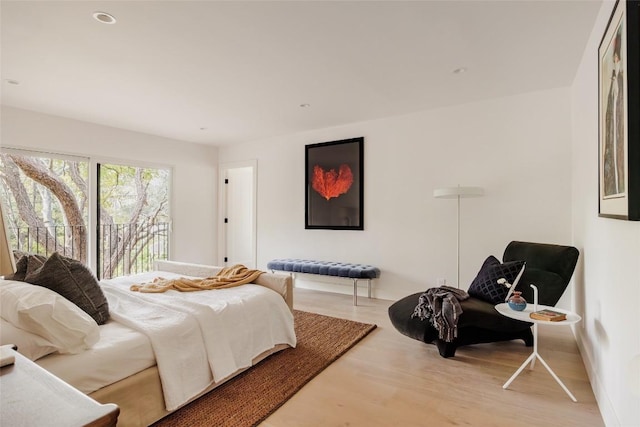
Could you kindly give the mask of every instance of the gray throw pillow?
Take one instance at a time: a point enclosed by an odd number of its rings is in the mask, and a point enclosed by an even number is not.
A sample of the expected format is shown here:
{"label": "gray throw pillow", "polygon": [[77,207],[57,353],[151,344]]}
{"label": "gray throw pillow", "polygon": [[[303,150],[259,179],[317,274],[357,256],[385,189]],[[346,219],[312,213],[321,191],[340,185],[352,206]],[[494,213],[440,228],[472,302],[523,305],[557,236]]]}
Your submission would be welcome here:
{"label": "gray throw pillow", "polygon": [[[16,260],[16,271],[13,275],[5,276],[5,279],[10,280],[20,281],[24,281],[29,272],[32,272],[43,265],[45,260],[48,259],[44,256],[20,252],[18,253],[22,255]],[[14,251],[14,256],[16,255],[17,251]]]}
{"label": "gray throw pillow", "polygon": [[56,292],[72,302],[88,314],[100,325],[105,323],[109,318],[108,303],[95,277],[89,268],[80,262],[60,255],[56,252],[47,259],[42,266],[26,276],[25,281],[37,285],[45,287]]}
{"label": "gray throw pillow", "polygon": [[30,253],[19,250],[13,250],[13,253],[14,259],[16,263],[24,256],[29,254]]}
{"label": "gray throw pillow", "polygon": [[47,259],[47,257],[39,255],[27,255],[27,267],[25,275],[25,278],[43,266]]}

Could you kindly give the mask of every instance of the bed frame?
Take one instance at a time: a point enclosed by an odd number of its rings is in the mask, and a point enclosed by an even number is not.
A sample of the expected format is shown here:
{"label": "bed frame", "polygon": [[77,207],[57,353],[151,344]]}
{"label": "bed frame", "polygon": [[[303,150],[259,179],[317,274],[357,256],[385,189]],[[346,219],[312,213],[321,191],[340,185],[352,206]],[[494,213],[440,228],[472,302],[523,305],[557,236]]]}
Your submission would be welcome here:
{"label": "bed frame", "polygon": [[[165,407],[163,393],[157,366],[153,366],[122,380],[90,393],[89,396],[101,403],[116,403],[120,409],[117,427],[140,427],[147,426],[171,413]],[[169,272],[197,277],[209,277],[218,273],[222,267],[167,261],[155,261],[155,270]],[[293,310],[293,299],[292,280],[290,276],[282,274],[263,273],[254,283],[272,289],[282,296],[291,310]],[[252,360],[252,366],[274,353],[289,348],[285,343],[277,346],[262,353]],[[205,394],[249,368],[245,368],[235,372],[232,376],[212,385],[193,400]]]}

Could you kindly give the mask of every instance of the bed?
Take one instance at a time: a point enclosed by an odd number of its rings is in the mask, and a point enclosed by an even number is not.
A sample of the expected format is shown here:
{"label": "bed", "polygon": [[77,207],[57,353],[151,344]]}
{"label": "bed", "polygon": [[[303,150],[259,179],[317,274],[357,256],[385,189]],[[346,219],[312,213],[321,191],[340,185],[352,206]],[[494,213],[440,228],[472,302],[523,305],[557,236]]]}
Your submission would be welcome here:
{"label": "bed", "polygon": [[[130,292],[131,284],[149,282],[155,278],[200,277],[215,276],[222,268],[202,265],[165,261],[157,261],[153,272],[101,281],[100,286],[108,302],[110,318],[99,327],[99,340],[88,332],[85,341],[92,342],[89,349],[62,354],[47,347],[49,335],[27,333],[20,319],[7,312],[12,294],[6,290],[12,287],[23,289],[27,285],[2,280],[2,325],[0,336],[4,345],[10,340],[41,366],[101,403],[115,403],[121,408],[117,426],[147,426],[215,388],[274,353],[296,345],[292,309],[292,281],[288,275],[263,273],[250,284],[210,291],[184,292],[170,291],[159,294]],[[39,340],[36,353],[29,354],[33,342],[25,343],[26,334],[32,342]]]}

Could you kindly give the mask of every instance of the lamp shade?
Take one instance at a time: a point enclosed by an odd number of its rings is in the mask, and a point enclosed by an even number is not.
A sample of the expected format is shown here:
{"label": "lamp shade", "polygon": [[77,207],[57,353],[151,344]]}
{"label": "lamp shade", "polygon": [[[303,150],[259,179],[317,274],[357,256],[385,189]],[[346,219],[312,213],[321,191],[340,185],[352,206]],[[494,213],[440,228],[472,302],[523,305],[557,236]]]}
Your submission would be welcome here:
{"label": "lamp shade", "polygon": [[458,186],[454,187],[448,187],[435,189],[433,192],[433,198],[461,198],[480,197],[484,195],[484,189],[481,187],[467,187]]}
{"label": "lamp shade", "polygon": [[4,217],[2,206],[0,202],[0,276],[9,275],[15,273],[15,263],[13,255],[8,238],[8,234]]}

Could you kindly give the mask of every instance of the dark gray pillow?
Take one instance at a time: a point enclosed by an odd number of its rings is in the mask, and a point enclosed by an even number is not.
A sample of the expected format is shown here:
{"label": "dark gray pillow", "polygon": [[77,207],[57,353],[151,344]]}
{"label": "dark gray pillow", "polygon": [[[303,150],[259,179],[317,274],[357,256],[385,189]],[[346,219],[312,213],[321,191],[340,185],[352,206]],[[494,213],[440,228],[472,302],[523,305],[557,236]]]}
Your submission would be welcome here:
{"label": "dark gray pillow", "polygon": [[29,275],[37,270],[43,266],[47,259],[48,258],[44,256],[31,254],[27,256],[27,267],[25,275],[25,279]]}
{"label": "dark gray pillow", "polygon": [[56,292],[72,302],[88,314],[100,325],[105,323],[109,318],[108,303],[95,277],[89,268],[80,262],[60,255],[56,252],[49,257],[41,267],[27,275],[25,279],[26,282],[45,287]]}
{"label": "dark gray pillow", "polygon": [[16,263],[24,256],[29,254],[30,253],[19,250],[13,250],[13,253],[14,259]]}
{"label": "dark gray pillow", "polygon": [[504,278],[511,284],[518,286],[514,281],[524,266],[525,261],[514,261],[502,263],[493,256],[489,256],[483,264],[478,274],[470,286],[468,290],[469,295],[493,304],[498,304],[504,302],[508,292],[509,288],[497,283],[497,279]]}
{"label": "dark gray pillow", "polygon": [[[25,277],[31,272],[42,266],[47,258],[45,256],[26,253],[20,253],[22,254],[16,263],[16,271],[13,275],[5,276],[5,279],[10,280],[21,281],[25,281]],[[14,256],[16,253],[14,250]]]}

